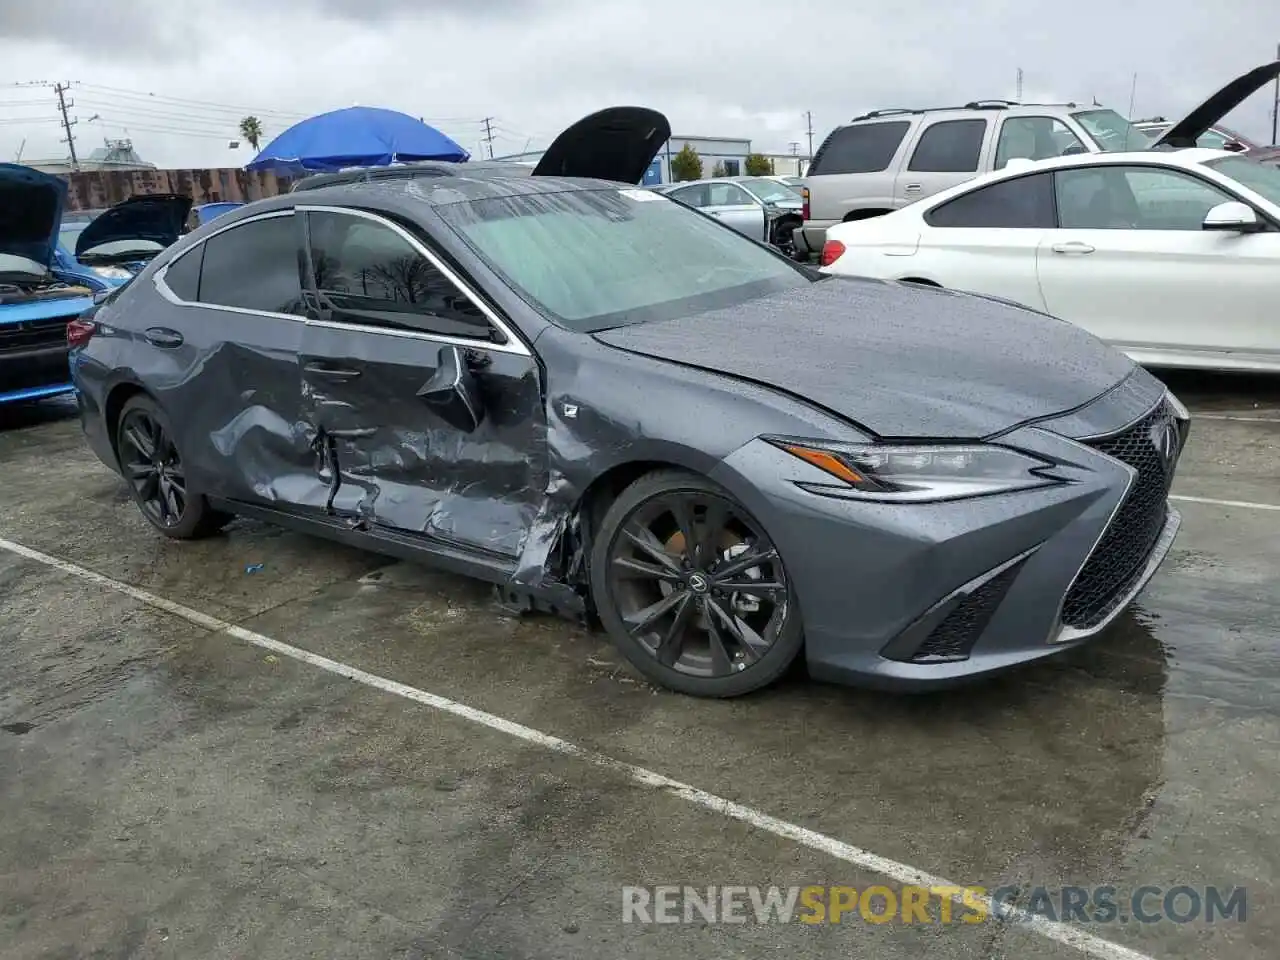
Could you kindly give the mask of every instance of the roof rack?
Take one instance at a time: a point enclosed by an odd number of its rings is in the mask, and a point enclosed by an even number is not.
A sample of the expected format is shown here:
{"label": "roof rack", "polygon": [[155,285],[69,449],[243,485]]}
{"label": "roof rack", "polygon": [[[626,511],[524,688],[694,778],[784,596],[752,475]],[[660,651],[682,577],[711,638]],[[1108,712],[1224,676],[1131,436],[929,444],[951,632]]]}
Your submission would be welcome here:
{"label": "roof rack", "polygon": [[994,99],[987,99],[971,101],[964,105],[964,109],[1002,109],[1011,106],[1018,106],[1020,102],[1009,100],[992,98]]}
{"label": "roof rack", "polygon": [[917,108],[886,108],[871,111],[853,118],[852,122],[868,119],[872,119],[886,116],[918,113],[923,111]]}

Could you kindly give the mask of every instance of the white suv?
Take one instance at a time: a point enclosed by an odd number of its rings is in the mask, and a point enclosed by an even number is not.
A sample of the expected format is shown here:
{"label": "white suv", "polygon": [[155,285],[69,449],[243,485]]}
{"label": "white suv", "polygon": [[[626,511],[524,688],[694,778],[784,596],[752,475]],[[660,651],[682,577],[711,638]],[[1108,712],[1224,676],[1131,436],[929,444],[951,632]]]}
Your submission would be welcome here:
{"label": "white suv", "polygon": [[1022,104],[1005,100],[973,101],[961,107],[875,110],[833,130],[815,154],[805,178],[803,225],[793,233],[793,245],[801,258],[821,252],[827,228],[836,223],[878,216],[1005,165],[1014,157],[1037,160],[1075,153],[1112,152],[1161,147],[1194,147],[1197,139],[1280,72],[1280,60],[1257,67],[1227,84],[1183,119],[1152,136],[1111,109],[1073,104]]}

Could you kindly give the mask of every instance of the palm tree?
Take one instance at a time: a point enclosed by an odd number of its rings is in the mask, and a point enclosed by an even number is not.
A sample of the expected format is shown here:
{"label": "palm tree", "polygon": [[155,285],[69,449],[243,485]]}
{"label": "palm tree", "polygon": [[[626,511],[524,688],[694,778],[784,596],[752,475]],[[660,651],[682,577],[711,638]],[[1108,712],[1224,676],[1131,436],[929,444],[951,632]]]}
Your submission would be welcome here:
{"label": "palm tree", "polygon": [[263,132],[259,119],[251,115],[243,118],[239,124],[240,135],[248,142],[254,151],[258,151]]}

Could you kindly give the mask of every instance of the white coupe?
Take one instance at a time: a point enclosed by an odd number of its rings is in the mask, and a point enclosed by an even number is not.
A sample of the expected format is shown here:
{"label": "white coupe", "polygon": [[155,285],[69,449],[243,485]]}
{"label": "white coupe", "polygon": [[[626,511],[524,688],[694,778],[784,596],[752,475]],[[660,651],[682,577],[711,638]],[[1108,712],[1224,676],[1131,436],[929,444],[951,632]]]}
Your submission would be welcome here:
{"label": "white coupe", "polygon": [[821,261],[824,272],[914,282],[1005,298],[1073,322],[1119,348],[1143,365],[1280,372],[1280,168],[1264,165],[1234,152],[1194,148],[1076,155],[1037,161],[1020,161],[880,217],[830,227]]}

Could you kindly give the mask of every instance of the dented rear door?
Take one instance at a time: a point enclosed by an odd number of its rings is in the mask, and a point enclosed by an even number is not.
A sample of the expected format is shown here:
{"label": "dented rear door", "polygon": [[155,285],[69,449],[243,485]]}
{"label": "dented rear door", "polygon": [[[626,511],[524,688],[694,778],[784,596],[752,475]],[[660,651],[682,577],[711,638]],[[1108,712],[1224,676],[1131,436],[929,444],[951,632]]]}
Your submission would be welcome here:
{"label": "dented rear door", "polygon": [[[545,430],[538,366],[520,341],[494,342],[492,320],[440,262],[423,254],[425,247],[403,228],[371,214],[337,208],[316,208],[306,211],[308,263],[308,322],[301,353],[302,413],[319,450],[317,481],[326,487],[328,510],[359,530],[381,527],[463,546],[506,558],[517,557],[547,486]],[[451,356],[460,360],[474,384],[480,417],[474,426],[462,425],[433,406],[428,395]]]}

